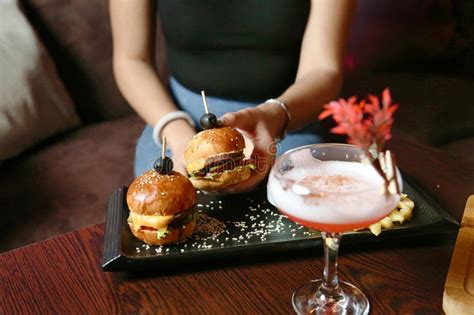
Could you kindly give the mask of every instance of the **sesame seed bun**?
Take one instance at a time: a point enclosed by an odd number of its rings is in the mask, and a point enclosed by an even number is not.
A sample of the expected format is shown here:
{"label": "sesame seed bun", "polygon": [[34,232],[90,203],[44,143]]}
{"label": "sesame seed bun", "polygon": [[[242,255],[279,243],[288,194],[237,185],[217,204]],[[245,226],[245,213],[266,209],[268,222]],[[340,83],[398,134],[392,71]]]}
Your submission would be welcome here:
{"label": "sesame seed bun", "polygon": [[189,180],[183,175],[177,172],[173,171],[169,174],[165,175],[160,174],[153,170],[150,170],[138,177],[131,183],[127,193],[127,203],[130,211],[142,215],[159,215],[164,216],[176,214],[192,207],[197,202],[197,195],[195,189]]}

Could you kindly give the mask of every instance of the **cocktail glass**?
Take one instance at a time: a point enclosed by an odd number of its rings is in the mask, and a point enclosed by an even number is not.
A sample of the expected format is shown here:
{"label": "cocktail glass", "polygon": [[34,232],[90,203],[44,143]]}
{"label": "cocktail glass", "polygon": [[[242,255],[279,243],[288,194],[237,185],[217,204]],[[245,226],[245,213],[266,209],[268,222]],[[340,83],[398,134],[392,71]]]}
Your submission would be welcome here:
{"label": "cocktail glass", "polygon": [[278,158],[270,173],[267,185],[268,200],[291,220],[308,227],[320,230],[323,238],[325,263],[323,279],[314,280],[299,287],[293,294],[292,301],[295,311],[300,314],[368,314],[370,306],[368,299],[362,291],[350,283],[339,281],[337,273],[337,264],[338,250],[343,232],[364,228],[382,219],[394,209],[400,198],[398,193],[389,193],[385,188],[385,183],[382,177],[371,164],[369,159],[359,147],[343,144],[315,144],[301,147],[288,151]]}

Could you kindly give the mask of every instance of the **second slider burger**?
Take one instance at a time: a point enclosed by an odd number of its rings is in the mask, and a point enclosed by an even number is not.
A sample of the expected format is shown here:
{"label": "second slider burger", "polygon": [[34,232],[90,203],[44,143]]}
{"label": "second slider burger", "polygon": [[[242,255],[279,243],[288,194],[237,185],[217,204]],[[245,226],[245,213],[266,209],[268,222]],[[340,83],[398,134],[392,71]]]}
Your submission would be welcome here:
{"label": "second slider burger", "polygon": [[247,180],[250,176],[252,171],[255,167],[252,160],[246,159],[243,152],[245,148],[245,142],[241,133],[234,129],[229,127],[207,129],[200,132],[194,136],[188,145],[184,157],[189,178],[193,185],[198,189],[206,191],[217,191],[231,185]]}

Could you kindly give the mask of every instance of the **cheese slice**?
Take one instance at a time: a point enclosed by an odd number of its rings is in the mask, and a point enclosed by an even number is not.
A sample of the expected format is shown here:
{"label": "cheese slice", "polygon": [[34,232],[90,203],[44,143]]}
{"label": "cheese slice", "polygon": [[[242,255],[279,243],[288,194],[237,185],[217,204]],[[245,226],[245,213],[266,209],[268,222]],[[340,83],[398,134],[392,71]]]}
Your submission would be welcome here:
{"label": "cheese slice", "polygon": [[142,225],[143,226],[154,228],[160,231],[165,231],[168,229],[168,225],[170,224],[174,217],[174,215],[163,216],[157,215],[142,215],[130,212],[129,216],[128,221],[132,223],[135,229],[139,229]]}

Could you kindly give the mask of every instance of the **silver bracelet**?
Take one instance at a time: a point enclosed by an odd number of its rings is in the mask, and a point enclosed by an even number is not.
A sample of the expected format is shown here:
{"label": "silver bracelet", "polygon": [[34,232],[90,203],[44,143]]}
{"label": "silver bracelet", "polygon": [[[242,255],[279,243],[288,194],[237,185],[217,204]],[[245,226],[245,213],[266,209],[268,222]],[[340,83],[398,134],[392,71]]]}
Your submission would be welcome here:
{"label": "silver bracelet", "polygon": [[192,127],[195,127],[195,124],[192,118],[187,112],[181,111],[172,111],[162,116],[156,124],[153,129],[153,131],[152,136],[155,143],[159,146],[161,146],[162,142],[162,131],[166,125],[175,120],[179,119],[183,119],[187,121]]}
{"label": "silver bracelet", "polygon": [[288,107],[284,102],[278,99],[269,99],[264,102],[266,103],[270,103],[277,104],[285,111],[287,118],[283,129],[281,133],[277,138],[276,141],[278,142],[282,141],[285,137],[287,133],[287,129],[292,117]]}

